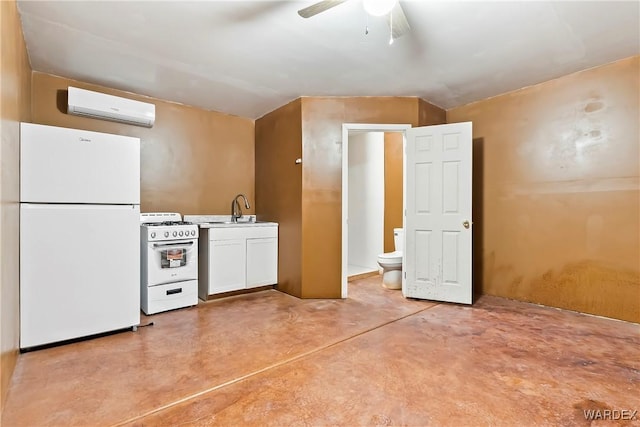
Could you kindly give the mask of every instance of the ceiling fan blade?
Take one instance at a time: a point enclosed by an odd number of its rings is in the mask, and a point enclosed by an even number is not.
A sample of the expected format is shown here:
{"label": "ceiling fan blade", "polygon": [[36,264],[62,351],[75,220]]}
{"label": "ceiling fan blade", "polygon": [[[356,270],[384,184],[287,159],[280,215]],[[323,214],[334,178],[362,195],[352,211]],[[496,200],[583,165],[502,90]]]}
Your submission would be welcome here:
{"label": "ceiling fan blade", "polygon": [[308,18],[325,11],[329,9],[339,5],[347,1],[348,0],[324,0],[309,6],[298,11],[299,15],[304,18]]}
{"label": "ceiling fan blade", "polygon": [[390,14],[391,17],[389,22],[392,32],[392,36],[394,40],[400,37],[409,32],[410,28],[409,24],[402,8],[399,2],[397,2]]}

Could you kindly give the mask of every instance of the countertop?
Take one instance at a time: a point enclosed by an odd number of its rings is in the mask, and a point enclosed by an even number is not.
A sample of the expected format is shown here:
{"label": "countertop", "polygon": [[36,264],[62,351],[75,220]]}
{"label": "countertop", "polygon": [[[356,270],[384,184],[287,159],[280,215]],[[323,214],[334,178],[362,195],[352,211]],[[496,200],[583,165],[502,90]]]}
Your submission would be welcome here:
{"label": "countertop", "polygon": [[201,228],[223,228],[246,227],[269,227],[278,226],[278,223],[266,221],[256,221],[256,215],[246,215],[238,219],[238,222],[231,222],[231,215],[184,215],[184,220],[196,224]]}

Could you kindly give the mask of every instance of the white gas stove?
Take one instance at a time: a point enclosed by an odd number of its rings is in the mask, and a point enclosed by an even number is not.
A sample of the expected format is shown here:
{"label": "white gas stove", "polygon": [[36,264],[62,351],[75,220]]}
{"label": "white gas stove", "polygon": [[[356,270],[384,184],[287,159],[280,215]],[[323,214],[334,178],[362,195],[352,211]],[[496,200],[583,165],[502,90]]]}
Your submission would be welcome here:
{"label": "white gas stove", "polygon": [[148,315],[173,309],[197,305],[198,277],[198,225],[183,221],[180,213],[140,213],[141,229],[141,309]]}

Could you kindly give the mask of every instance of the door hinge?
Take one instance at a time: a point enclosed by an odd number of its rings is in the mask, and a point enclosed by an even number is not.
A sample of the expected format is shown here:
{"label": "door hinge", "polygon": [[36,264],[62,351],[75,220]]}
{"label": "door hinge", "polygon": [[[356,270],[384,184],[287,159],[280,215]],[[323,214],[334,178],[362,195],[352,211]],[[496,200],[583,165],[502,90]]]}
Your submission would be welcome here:
{"label": "door hinge", "polygon": [[406,270],[404,273],[404,277],[406,280]]}

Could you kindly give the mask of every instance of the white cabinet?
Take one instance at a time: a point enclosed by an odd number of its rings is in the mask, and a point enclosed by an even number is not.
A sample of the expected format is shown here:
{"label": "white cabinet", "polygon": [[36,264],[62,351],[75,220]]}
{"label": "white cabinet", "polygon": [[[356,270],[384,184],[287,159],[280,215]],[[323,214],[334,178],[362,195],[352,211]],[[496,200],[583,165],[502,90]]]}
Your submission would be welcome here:
{"label": "white cabinet", "polygon": [[246,260],[245,239],[231,239],[227,240],[213,240],[209,242],[209,250],[208,260],[210,268],[209,287],[208,293],[211,294],[237,290],[245,288],[246,278]]}
{"label": "white cabinet", "polygon": [[277,284],[278,246],[278,226],[273,222],[268,225],[245,225],[202,228],[200,232],[199,247],[200,258],[199,269],[199,297],[204,300],[210,295],[256,287]]}
{"label": "white cabinet", "polygon": [[278,246],[278,241],[277,237],[265,238],[251,238],[246,240],[246,282],[248,288],[273,284],[277,282]]}

